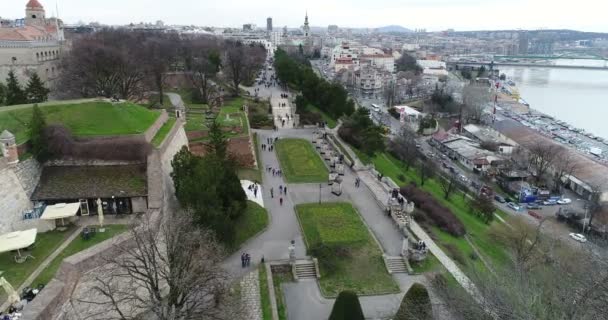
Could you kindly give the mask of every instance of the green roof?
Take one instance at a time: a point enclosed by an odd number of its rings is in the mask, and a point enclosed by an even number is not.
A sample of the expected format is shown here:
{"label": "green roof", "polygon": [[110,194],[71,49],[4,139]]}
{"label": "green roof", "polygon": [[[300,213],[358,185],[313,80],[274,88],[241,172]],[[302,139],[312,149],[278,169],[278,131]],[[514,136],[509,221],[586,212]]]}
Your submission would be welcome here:
{"label": "green roof", "polygon": [[40,180],[36,188],[31,197],[33,201],[46,200],[61,200],[80,199],[122,197],[130,197],[147,196],[147,184],[146,167],[142,164],[130,165],[94,166],[48,166],[43,168]]}

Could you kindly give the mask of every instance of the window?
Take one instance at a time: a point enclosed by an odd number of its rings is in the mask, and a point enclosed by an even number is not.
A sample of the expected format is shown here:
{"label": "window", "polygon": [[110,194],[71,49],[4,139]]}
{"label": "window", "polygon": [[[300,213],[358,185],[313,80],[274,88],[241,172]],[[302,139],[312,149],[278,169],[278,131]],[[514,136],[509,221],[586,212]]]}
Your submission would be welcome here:
{"label": "window", "polygon": [[36,15],[32,15],[32,18],[35,19],[38,17]]}

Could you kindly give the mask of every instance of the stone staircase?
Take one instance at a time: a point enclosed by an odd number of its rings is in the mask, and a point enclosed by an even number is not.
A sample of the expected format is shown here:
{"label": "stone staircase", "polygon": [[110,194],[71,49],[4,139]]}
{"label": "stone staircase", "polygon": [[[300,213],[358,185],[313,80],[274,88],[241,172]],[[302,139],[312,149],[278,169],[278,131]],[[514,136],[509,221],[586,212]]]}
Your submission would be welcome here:
{"label": "stone staircase", "polygon": [[314,262],[310,261],[305,261],[307,262],[299,262],[295,264],[295,272],[298,280],[301,279],[315,279],[317,278],[316,274],[316,270]]}
{"label": "stone staircase", "polygon": [[407,267],[403,259],[403,257],[399,256],[385,256],[385,261],[387,268],[391,274],[398,273],[408,273]]}

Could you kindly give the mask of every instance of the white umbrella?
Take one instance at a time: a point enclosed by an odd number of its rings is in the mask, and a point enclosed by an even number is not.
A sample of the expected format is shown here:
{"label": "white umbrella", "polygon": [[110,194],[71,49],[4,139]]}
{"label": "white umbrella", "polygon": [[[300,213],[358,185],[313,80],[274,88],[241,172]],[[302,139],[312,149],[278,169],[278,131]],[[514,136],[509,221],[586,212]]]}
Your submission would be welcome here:
{"label": "white umbrella", "polygon": [[102,202],[100,198],[98,198],[97,203],[97,208],[98,216],[100,227],[99,231],[102,232],[104,231],[103,227],[104,219],[103,211]]}

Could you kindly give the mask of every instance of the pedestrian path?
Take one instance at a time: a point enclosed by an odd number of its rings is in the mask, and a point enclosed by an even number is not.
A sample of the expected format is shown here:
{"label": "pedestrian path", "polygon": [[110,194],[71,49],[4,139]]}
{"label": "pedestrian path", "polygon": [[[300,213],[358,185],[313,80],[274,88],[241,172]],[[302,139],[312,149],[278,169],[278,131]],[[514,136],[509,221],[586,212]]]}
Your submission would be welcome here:
{"label": "pedestrian path", "polygon": [[280,129],[289,129],[294,128],[296,124],[295,122],[296,108],[290,102],[288,98],[284,98],[279,95],[271,99],[272,110],[274,122],[275,126]]}
{"label": "pedestrian path", "polygon": [[255,269],[249,273],[240,281],[241,287],[241,296],[243,307],[245,314],[244,319],[253,320],[262,320],[262,314],[261,301],[259,281],[259,273],[257,269]]}

